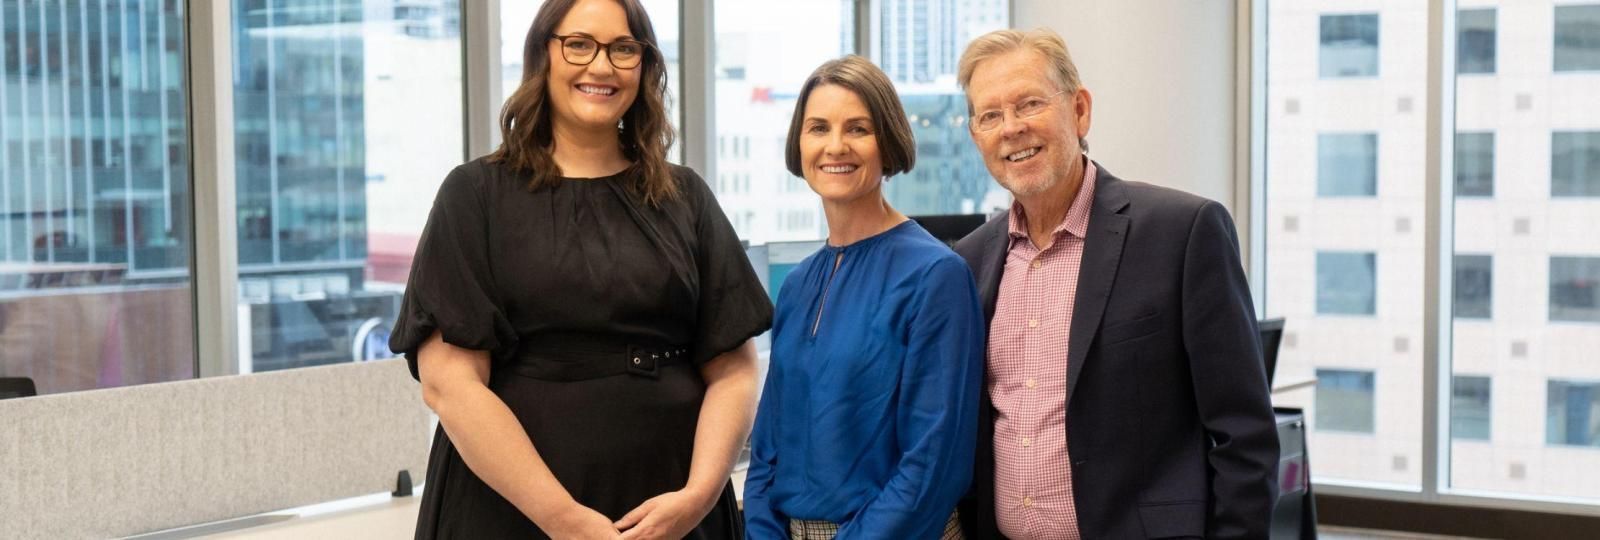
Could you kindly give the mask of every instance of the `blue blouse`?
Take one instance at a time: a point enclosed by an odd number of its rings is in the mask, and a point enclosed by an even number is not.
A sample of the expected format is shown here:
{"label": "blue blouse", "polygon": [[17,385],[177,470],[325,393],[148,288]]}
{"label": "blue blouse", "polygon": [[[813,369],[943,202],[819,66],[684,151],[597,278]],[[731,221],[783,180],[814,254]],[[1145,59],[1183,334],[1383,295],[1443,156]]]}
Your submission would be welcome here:
{"label": "blue blouse", "polygon": [[843,247],[826,246],[806,259],[785,279],[777,301],[770,365],[752,437],[752,458],[743,495],[748,534],[753,539],[788,539],[788,519],[823,520],[841,524],[839,538],[937,538],[971,480],[984,346],[983,316],[971,272],[961,258],[910,220],[880,234]]}

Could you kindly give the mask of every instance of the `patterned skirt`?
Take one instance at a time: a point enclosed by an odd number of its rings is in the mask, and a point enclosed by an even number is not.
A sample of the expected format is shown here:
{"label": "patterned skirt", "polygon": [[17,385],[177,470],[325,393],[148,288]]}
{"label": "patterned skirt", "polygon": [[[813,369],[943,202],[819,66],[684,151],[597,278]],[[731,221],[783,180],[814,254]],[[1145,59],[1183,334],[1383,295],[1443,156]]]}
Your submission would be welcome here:
{"label": "patterned skirt", "polygon": [[[831,540],[839,533],[839,525],[831,522],[824,521],[791,519],[789,524],[790,540]],[[964,535],[960,526],[957,512],[952,512],[946,523],[940,540],[964,540]]]}

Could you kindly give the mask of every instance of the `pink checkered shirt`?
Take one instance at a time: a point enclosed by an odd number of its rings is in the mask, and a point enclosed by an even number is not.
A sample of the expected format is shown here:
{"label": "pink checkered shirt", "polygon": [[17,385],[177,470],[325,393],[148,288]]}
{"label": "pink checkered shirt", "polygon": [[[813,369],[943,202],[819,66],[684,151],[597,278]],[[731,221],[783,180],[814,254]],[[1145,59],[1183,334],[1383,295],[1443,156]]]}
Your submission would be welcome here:
{"label": "pink checkered shirt", "polygon": [[1009,220],[1010,244],[989,335],[986,382],[996,414],[993,444],[995,455],[995,510],[1000,531],[1011,539],[1080,539],[1072,487],[1072,477],[1065,430],[1069,333],[1094,189],[1096,166],[1087,160],[1082,185],[1062,223],[1053,230],[1054,243],[1041,252],[1028,237],[1025,213],[1020,203],[1013,203]]}

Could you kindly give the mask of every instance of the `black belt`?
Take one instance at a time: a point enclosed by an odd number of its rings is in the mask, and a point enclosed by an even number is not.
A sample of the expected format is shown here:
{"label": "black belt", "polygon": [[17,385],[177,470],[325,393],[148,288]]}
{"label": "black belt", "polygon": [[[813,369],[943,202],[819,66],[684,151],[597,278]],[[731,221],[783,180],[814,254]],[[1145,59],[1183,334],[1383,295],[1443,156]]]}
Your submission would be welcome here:
{"label": "black belt", "polygon": [[566,382],[587,380],[624,374],[657,379],[663,367],[689,363],[689,348],[680,346],[602,345],[575,346],[565,343],[558,346],[542,347],[537,345],[523,346],[511,368],[517,374],[541,380]]}

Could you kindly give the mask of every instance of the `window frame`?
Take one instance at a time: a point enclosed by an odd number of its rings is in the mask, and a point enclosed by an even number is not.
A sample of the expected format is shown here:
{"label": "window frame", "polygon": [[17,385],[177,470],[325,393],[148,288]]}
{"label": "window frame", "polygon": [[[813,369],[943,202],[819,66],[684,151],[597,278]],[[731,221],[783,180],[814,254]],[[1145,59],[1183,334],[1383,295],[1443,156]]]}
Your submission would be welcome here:
{"label": "window frame", "polygon": [[[1321,494],[1389,501],[1593,516],[1600,516],[1600,503],[1593,499],[1497,492],[1450,486],[1449,401],[1452,397],[1453,290],[1454,220],[1454,162],[1457,2],[1453,0],[1427,0],[1426,93],[1422,96],[1425,125],[1424,304],[1423,345],[1422,478],[1416,487],[1343,479],[1313,478]],[[1240,11],[1235,40],[1240,68],[1238,101],[1241,111],[1237,116],[1240,148],[1235,200],[1240,203],[1239,228],[1257,313],[1265,313],[1268,273],[1266,262],[1267,206],[1267,65],[1268,0],[1242,0],[1237,6]],[[1557,76],[1581,72],[1554,72]]]}

